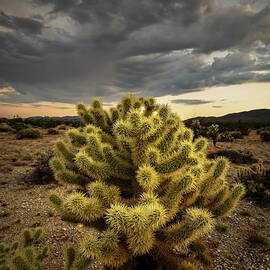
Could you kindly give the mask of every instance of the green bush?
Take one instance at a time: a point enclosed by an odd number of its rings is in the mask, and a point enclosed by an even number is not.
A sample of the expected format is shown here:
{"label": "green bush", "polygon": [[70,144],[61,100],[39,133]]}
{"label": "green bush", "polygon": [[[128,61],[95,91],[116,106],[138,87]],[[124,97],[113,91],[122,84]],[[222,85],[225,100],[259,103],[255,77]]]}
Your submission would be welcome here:
{"label": "green bush", "polygon": [[158,105],[154,98],[138,98],[128,94],[116,107],[111,108],[110,112],[103,110],[101,102],[97,99],[93,100],[90,109],[80,102],[77,106],[78,112],[84,124],[83,128],[68,130],[69,145],[59,139],[56,143],[57,156],[50,161],[56,179],[61,183],[75,185],[82,190],[74,192],[66,198],[54,192],[49,197],[50,201],[66,220],[82,222],[99,230],[99,234],[86,236],[82,243],[79,254],[90,262],[94,259],[111,268],[134,269],[151,262],[153,270],[157,267],[168,269],[196,269],[201,264],[208,266],[212,263],[207,247],[197,239],[210,229],[215,218],[226,215],[233,209],[244,192],[244,185],[238,184],[230,190],[225,178],[228,162],[223,157],[210,161],[205,157],[206,139],[200,137],[193,142],[193,132],[184,126],[177,115],[165,105]]}
{"label": "green bush", "polygon": [[39,130],[30,128],[26,128],[28,129],[22,129],[17,132],[17,137],[15,138],[19,139],[23,139],[27,138],[32,139],[40,138],[41,136],[41,134]]}
{"label": "green bush", "polygon": [[270,132],[269,131],[265,131],[265,132],[260,133],[260,137],[262,141],[269,142],[270,140]]}
{"label": "green bush", "polygon": [[254,164],[247,168],[240,168],[237,173],[237,179],[246,186],[247,191],[247,195],[251,196],[255,198],[259,201],[263,203],[264,201],[269,202],[270,200],[270,169],[265,169],[262,163],[256,163],[258,164]]}

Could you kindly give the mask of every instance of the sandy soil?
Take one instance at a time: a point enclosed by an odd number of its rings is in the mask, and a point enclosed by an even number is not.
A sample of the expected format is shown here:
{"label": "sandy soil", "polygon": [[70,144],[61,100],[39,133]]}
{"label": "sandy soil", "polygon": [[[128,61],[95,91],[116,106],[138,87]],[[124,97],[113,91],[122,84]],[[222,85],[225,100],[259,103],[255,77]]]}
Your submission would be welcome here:
{"label": "sandy soil", "polygon": [[[50,256],[45,262],[45,269],[60,270],[63,259],[62,249],[71,244],[77,245],[88,233],[95,233],[94,229],[75,224],[71,224],[61,220],[60,216],[48,204],[47,197],[50,192],[55,190],[63,194],[71,193],[72,188],[59,185],[54,183],[45,185],[34,185],[27,182],[25,176],[31,173],[40,154],[53,148],[54,141],[64,135],[64,131],[60,130],[60,135],[46,135],[47,130],[41,130],[43,138],[34,140],[16,140],[13,133],[0,133],[0,242],[9,242],[19,239],[21,231],[27,227],[43,226],[45,232],[45,236],[40,246],[48,245],[50,249]],[[270,207],[266,205],[261,207],[245,197],[230,216],[220,219],[217,223],[227,225],[229,230],[225,233],[220,233],[215,229],[204,237],[215,254],[215,264],[212,269],[229,269],[242,270],[255,269],[270,270],[270,250],[269,246],[251,244],[247,238],[256,231],[270,239]],[[212,152],[219,150],[230,149],[241,151],[251,151],[256,158],[261,158],[266,167],[270,167],[270,143],[261,142],[257,133],[253,130],[249,136],[231,143],[218,142],[216,149],[210,142],[207,151]],[[228,174],[229,181],[234,182],[237,168],[244,165],[231,164]],[[247,216],[240,215],[243,210],[249,210],[251,215]],[[90,268],[103,269],[99,264],[93,264]]]}

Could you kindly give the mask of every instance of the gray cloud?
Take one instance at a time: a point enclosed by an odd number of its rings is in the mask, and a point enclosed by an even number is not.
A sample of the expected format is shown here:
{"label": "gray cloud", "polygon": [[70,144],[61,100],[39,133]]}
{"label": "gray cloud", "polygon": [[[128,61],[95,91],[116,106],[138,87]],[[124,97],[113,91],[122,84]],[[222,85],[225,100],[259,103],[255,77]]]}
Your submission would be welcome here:
{"label": "gray cloud", "polygon": [[174,99],[176,100],[171,100],[171,103],[179,104],[190,105],[200,105],[204,104],[213,103],[213,101],[210,101],[198,99]]}
{"label": "gray cloud", "polygon": [[95,96],[103,97],[106,102],[116,101],[125,92],[157,96],[182,94],[202,90],[207,87],[252,82],[270,82],[270,72],[270,6],[265,5],[253,10],[246,5],[236,5],[236,0],[222,6],[213,0],[167,0],[142,0],[138,1],[128,0],[105,1],[67,0],[32,0],[32,16],[30,11],[28,17],[19,17],[20,10],[11,16],[4,10],[0,14],[0,25],[9,30],[0,30],[0,84],[13,87],[21,94],[14,97],[5,97],[5,102],[19,102],[28,103],[40,101],[54,101],[71,103],[89,99]]}
{"label": "gray cloud", "polygon": [[40,34],[42,30],[43,26],[41,22],[29,18],[25,18],[13,16],[9,16],[2,11],[0,9],[0,26],[1,26],[18,31],[21,31],[26,34],[33,35]]}

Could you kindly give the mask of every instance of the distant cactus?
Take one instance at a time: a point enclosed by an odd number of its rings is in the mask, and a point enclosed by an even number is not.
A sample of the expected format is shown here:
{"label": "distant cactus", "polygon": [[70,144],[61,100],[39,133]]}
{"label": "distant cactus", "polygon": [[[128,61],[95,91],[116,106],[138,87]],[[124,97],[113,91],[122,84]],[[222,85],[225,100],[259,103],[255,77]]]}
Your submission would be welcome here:
{"label": "distant cactus", "polygon": [[217,125],[212,124],[209,128],[208,126],[208,131],[207,133],[210,138],[212,138],[212,140],[215,147],[216,145],[216,144],[219,134],[219,125],[215,124]]}
{"label": "distant cactus", "polygon": [[237,173],[237,179],[245,185],[247,190],[247,195],[253,196],[255,197],[262,202],[266,201],[270,202],[270,169],[265,169],[262,163],[260,161],[259,163],[251,165],[250,167],[246,168],[240,168]]}
{"label": "distant cactus", "polygon": [[194,139],[197,139],[201,134],[201,132],[203,128],[199,120],[193,120],[191,124],[191,129],[193,130],[194,134]]}
{"label": "distant cactus", "polygon": [[37,270],[41,269],[43,259],[48,256],[48,249],[46,246],[38,255],[35,251],[33,245],[37,243],[41,240],[43,232],[42,228],[36,228],[33,232],[29,229],[24,230],[23,235],[23,243],[15,242],[11,245],[1,244],[0,247],[0,269],[11,270]]}
{"label": "distant cactus", "polygon": [[235,138],[227,131],[226,131],[222,133],[221,133],[219,137],[219,141],[222,142],[233,142]]}
{"label": "distant cactus", "polygon": [[[129,93],[116,107],[111,108],[109,112],[105,111],[100,100],[94,99],[90,108],[82,103],[77,104],[78,112],[85,126],[67,131],[70,145],[59,139],[56,143],[57,156],[50,161],[55,177],[60,183],[76,185],[82,192],[75,192],[65,199],[55,192],[49,196],[51,202],[67,219],[79,221],[97,228],[101,234],[86,236],[79,252],[81,260],[76,265],[87,265],[94,259],[111,268],[132,269],[139,268],[142,260],[155,262],[158,267],[166,269],[197,269],[199,263],[208,266],[212,263],[207,247],[197,239],[210,229],[216,217],[228,214],[234,207],[244,192],[244,187],[240,184],[236,185],[230,190],[225,178],[228,162],[223,157],[209,162],[205,155],[207,140],[201,137],[193,142],[193,133],[191,129],[186,128],[177,115],[171,112],[168,106],[157,104],[154,98],[135,97]],[[74,252],[70,251],[71,262]]]}

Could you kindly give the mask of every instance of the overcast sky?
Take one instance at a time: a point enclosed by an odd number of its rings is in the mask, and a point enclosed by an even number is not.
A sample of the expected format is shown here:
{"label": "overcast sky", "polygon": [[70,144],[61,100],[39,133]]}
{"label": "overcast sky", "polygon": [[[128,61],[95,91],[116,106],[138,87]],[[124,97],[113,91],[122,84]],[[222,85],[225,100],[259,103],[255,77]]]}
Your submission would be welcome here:
{"label": "overcast sky", "polygon": [[270,108],[270,0],[264,0],[42,0],[0,0],[0,116],[9,116],[15,113],[25,116],[37,114],[58,115],[74,114],[73,107],[76,102],[81,101],[89,103],[91,98],[98,96],[108,105],[118,101],[127,91],[140,95],[157,97],[159,101],[168,103],[184,117],[210,114],[215,115],[255,108]]}

